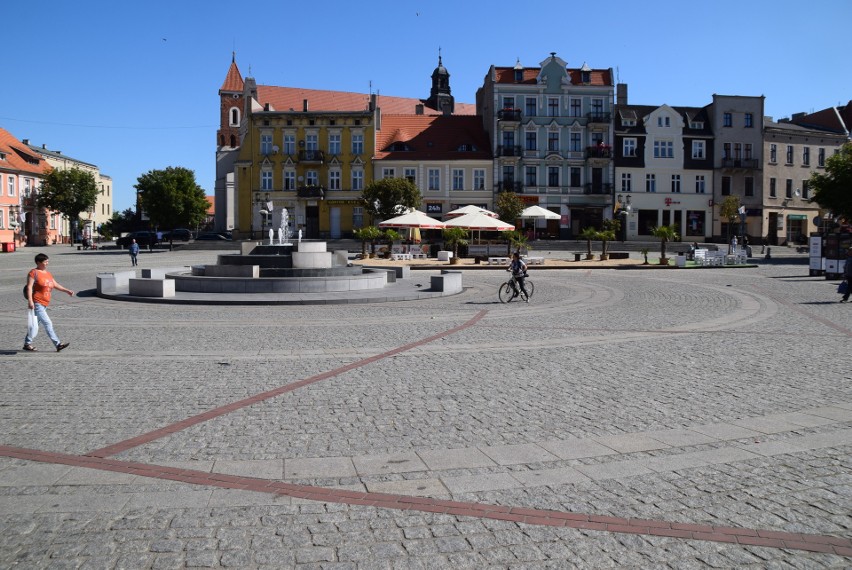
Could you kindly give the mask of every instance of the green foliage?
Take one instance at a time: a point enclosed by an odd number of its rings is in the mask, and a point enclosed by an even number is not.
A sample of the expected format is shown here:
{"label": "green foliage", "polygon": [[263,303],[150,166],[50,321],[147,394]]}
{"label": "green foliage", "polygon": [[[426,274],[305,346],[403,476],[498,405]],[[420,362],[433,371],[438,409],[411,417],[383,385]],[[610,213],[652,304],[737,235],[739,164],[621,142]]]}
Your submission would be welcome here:
{"label": "green foliage", "polygon": [[170,229],[181,227],[195,227],[204,221],[209,206],[204,190],[196,183],[194,171],[181,167],[168,167],[164,170],[152,170],[138,178],[134,187],[139,193],[140,207],[148,216],[155,227]]}
{"label": "green foliage", "polygon": [[821,208],[831,211],[834,215],[844,218],[848,221],[852,221],[852,143],[846,143],[841,149],[840,153],[833,155],[826,160],[825,173],[813,173],[808,182],[810,188],[813,192],[812,201],[816,202]]}
{"label": "green foliage", "polygon": [[616,240],[616,234],[614,230],[608,229],[606,230],[598,231],[598,238],[602,243],[602,256],[605,256],[607,253],[607,242]]}
{"label": "green foliage", "polygon": [[505,191],[498,194],[496,201],[495,206],[499,219],[508,223],[514,224],[520,215],[524,208],[524,204],[515,192]]}
{"label": "green foliage", "polygon": [[362,254],[366,254],[366,243],[371,242],[371,250],[374,255],[375,253],[375,243],[383,234],[382,230],[375,226],[367,226],[354,230],[353,235],[362,242]]}
{"label": "green foliage", "polygon": [[506,240],[509,246],[509,250],[519,251],[522,249],[530,250],[531,249],[528,245],[528,240],[522,231],[510,230],[501,232],[502,238]]}
{"label": "green foliage", "polygon": [[442,230],[443,241],[449,246],[452,247],[454,257],[458,257],[458,245],[468,245],[467,237],[468,239],[468,230],[458,227],[447,227]]}
{"label": "green foliage", "polygon": [[400,206],[412,209],[418,208],[422,202],[422,197],[419,190],[413,182],[404,178],[386,178],[369,183],[362,192],[361,198],[365,209],[373,220],[386,220],[401,214],[396,207]]}
{"label": "green foliage", "polygon": [[583,229],[579,235],[587,241],[587,255],[590,256],[592,255],[592,251],[591,242],[600,238],[598,236],[599,232],[594,227],[588,226]]}
{"label": "green foliage", "polygon": [[653,236],[661,240],[661,258],[666,258],[666,243],[669,241],[675,241],[680,237],[677,225],[664,225],[653,228],[651,232]]}
{"label": "green foliage", "polygon": [[53,169],[45,178],[38,193],[38,206],[58,212],[71,220],[78,220],[80,213],[94,208],[97,200],[98,188],[93,173],[74,167],[69,169]]}
{"label": "green foliage", "polygon": [[385,229],[383,235],[384,239],[390,246],[396,241],[401,240],[402,237],[400,233],[393,229]]}

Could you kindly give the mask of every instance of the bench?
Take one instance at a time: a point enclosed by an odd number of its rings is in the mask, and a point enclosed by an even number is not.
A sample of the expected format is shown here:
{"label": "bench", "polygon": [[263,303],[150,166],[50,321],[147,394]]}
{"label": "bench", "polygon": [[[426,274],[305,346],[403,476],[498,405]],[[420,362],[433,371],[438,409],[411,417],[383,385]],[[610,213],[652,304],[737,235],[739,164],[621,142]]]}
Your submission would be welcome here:
{"label": "bench", "polygon": [[442,270],[440,275],[435,275],[431,276],[431,290],[446,293],[461,293],[463,289],[462,286],[462,274],[460,271]]}
{"label": "bench", "polygon": [[523,261],[529,265],[543,265],[544,263],[544,257],[525,257]]}
{"label": "bench", "polygon": [[410,253],[392,253],[391,255],[391,259],[395,261],[410,260],[412,259],[412,254]]}
{"label": "bench", "polygon": [[136,277],[136,270],[128,270],[126,271],[108,272],[98,273],[96,277],[96,285],[98,293],[114,294],[127,291],[129,284],[129,280]]}
{"label": "bench", "polygon": [[453,256],[453,252],[449,251],[443,251],[443,250],[437,252],[437,257],[438,261],[449,261]]}
{"label": "bench", "polygon": [[417,253],[413,252],[411,253],[410,254],[412,259],[426,259],[429,257],[424,253]]}
{"label": "bench", "polygon": [[129,293],[131,296],[148,297],[160,297],[162,298],[175,296],[175,281],[171,279],[135,278],[129,279]]}
{"label": "bench", "polygon": [[204,270],[203,275],[209,277],[236,277],[259,278],[259,265],[204,265]]}
{"label": "bench", "polygon": [[488,257],[488,265],[508,265],[509,261],[509,257]]}

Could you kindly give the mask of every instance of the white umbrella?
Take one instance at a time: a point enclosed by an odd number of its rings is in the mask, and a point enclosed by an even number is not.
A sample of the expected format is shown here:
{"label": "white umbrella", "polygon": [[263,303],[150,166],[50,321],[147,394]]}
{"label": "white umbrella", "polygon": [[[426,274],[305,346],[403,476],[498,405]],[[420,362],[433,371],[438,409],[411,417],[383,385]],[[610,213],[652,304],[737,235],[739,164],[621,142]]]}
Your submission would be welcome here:
{"label": "white umbrella", "polygon": [[440,221],[428,216],[424,213],[418,210],[413,210],[409,212],[383,221],[377,225],[381,228],[410,228],[433,229],[440,229],[446,225]]}
{"label": "white umbrella", "polygon": [[496,213],[492,212],[480,207],[472,205],[468,205],[456,209],[446,213],[445,215],[450,217],[461,216],[466,214],[475,213],[483,213],[495,219],[498,215]]}
{"label": "white umbrella", "polygon": [[534,219],[538,218],[548,220],[554,220],[561,219],[561,215],[536,205],[532,205],[524,209],[520,215],[520,218],[529,219]]}
{"label": "white umbrella", "polygon": [[486,231],[503,231],[514,230],[515,226],[489,216],[481,212],[462,215],[461,216],[445,222],[446,227],[458,227],[470,230],[477,230],[477,232]]}

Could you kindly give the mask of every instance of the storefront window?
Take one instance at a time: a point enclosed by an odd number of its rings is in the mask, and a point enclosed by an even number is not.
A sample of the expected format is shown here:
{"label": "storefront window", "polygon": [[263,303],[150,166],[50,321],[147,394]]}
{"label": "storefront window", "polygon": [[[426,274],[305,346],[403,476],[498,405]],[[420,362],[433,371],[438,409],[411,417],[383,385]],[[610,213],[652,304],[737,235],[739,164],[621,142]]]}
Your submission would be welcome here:
{"label": "storefront window", "polygon": [[658,225],[658,210],[638,210],[638,225],[637,232],[641,235],[651,235],[652,229]]}
{"label": "storefront window", "polygon": [[687,210],[686,230],[684,235],[691,236],[699,236],[703,237],[705,234],[705,230],[706,212],[702,210],[695,211],[693,210]]}

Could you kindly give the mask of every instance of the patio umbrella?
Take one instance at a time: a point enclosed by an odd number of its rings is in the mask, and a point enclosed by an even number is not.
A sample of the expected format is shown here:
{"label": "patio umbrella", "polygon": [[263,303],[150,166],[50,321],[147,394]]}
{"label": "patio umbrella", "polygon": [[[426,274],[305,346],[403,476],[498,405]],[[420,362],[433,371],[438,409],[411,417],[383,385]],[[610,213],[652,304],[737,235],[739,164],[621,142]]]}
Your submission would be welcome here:
{"label": "patio umbrella", "polygon": [[446,227],[459,227],[470,230],[477,230],[479,240],[479,232],[483,231],[501,231],[514,230],[516,226],[507,223],[481,212],[477,212],[463,215],[445,222]]}
{"label": "patio umbrella", "polygon": [[492,212],[480,207],[472,205],[468,205],[456,209],[446,213],[446,216],[451,217],[461,216],[466,214],[475,213],[483,213],[491,217],[495,218],[498,216],[496,213]]}
{"label": "patio umbrella", "polygon": [[561,215],[536,205],[532,205],[524,209],[520,215],[520,218],[529,219],[537,219],[554,220],[561,219]]}
{"label": "patio umbrella", "polygon": [[377,225],[381,228],[410,228],[433,229],[439,229],[443,228],[445,224],[440,221],[428,216],[424,213],[418,210],[413,210],[409,212],[383,221]]}

